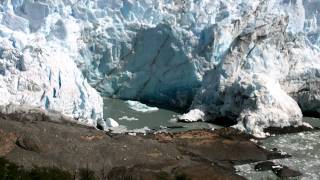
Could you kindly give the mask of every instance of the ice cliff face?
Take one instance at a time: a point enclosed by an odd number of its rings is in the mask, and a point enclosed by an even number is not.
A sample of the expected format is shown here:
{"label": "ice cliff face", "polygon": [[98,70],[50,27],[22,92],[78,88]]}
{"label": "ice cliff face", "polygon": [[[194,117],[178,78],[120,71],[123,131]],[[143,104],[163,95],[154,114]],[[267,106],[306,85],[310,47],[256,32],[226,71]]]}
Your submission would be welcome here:
{"label": "ice cliff face", "polygon": [[320,5],[319,0],[270,0],[266,1],[258,0],[242,1],[234,0],[72,0],[5,0],[1,4],[1,24],[0,28],[1,42],[1,97],[7,98],[0,102],[4,104],[11,102],[40,106],[49,110],[57,110],[75,117],[95,120],[102,117],[102,99],[93,88],[99,91],[102,95],[134,100],[146,101],[178,108],[190,108],[191,115],[198,111],[202,120],[212,120],[220,118],[237,123],[237,127],[258,135],[263,135],[262,129],[269,126],[301,125],[302,112],[320,113],[319,73],[320,39],[319,35]]}
{"label": "ice cliff face", "polygon": [[93,89],[83,77],[75,62],[78,55],[77,39],[79,31],[74,20],[66,19],[62,20],[61,16],[54,13],[53,5],[54,1],[48,4],[40,2],[12,0],[14,1],[1,1],[0,10],[0,70],[0,105],[16,104],[27,105],[36,107],[40,107],[49,111],[59,111],[66,115],[73,117],[86,124],[95,125],[97,118],[102,118],[102,99],[98,93]]}

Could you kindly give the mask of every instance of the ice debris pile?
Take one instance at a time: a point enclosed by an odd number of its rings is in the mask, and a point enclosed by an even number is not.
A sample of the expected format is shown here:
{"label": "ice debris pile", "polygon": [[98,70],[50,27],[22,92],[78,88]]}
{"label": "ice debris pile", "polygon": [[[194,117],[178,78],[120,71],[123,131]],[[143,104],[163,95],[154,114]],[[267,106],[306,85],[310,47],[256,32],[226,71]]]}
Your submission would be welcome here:
{"label": "ice debris pile", "polygon": [[198,116],[192,120],[212,120],[223,117],[227,121],[234,121],[238,127],[250,133],[263,136],[262,129],[269,126],[301,125],[302,121],[302,112],[319,114],[320,110],[319,78],[320,74],[320,35],[319,31],[320,15],[320,2],[316,0],[199,0],[195,1],[189,0],[2,0],[0,7],[0,56],[0,82],[1,104],[13,103],[35,105],[49,110],[54,109],[81,119],[88,119],[92,122],[102,117],[102,101],[95,89],[103,96],[108,96],[154,103],[182,109],[190,108],[191,112],[183,117]]}

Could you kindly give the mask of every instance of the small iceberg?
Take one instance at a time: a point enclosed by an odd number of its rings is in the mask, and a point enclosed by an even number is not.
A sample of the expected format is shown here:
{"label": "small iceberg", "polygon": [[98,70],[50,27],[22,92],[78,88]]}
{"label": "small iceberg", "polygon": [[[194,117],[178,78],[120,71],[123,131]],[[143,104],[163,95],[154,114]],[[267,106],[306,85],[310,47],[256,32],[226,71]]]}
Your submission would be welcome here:
{"label": "small iceberg", "polygon": [[124,117],[119,118],[120,121],[124,120],[131,121],[136,121],[140,120],[134,117],[122,116]]}
{"label": "small iceberg", "polygon": [[198,109],[194,109],[190,111],[189,112],[178,117],[179,121],[188,122],[192,122],[203,121],[205,116],[205,113],[202,111]]}
{"label": "small iceberg", "polygon": [[112,118],[109,118],[105,119],[98,119],[97,124],[98,129],[100,129],[104,131],[108,131],[110,127],[111,128],[118,127],[119,125],[119,123],[113,119]]}
{"label": "small iceberg", "polygon": [[151,129],[149,127],[145,126],[145,127],[137,129],[129,130],[128,129],[128,133],[127,131],[128,135],[135,136],[138,134],[142,134],[145,135],[150,132],[151,132]]}
{"label": "small iceberg", "polygon": [[111,118],[107,118],[106,121],[107,126],[110,127],[118,127],[119,125],[119,123],[113,119]]}
{"label": "small iceberg", "polygon": [[133,110],[138,112],[147,113],[154,112],[159,110],[160,109],[156,107],[152,107],[148,106],[147,105],[137,101],[129,101],[131,100],[125,102],[128,104],[129,108]]}
{"label": "small iceberg", "polygon": [[118,127],[109,128],[110,131],[114,134],[123,134],[127,132],[128,131],[127,127],[123,125],[119,125]]}
{"label": "small iceberg", "polygon": [[132,129],[132,130],[127,128],[126,126],[122,125],[121,125],[117,127],[109,128],[109,131],[110,129],[112,133],[117,134],[124,134],[126,133],[132,136],[136,136],[137,134],[141,134],[145,135],[150,132],[151,132],[151,129],[150,128],[145,126],[145,127],[137,129]]}

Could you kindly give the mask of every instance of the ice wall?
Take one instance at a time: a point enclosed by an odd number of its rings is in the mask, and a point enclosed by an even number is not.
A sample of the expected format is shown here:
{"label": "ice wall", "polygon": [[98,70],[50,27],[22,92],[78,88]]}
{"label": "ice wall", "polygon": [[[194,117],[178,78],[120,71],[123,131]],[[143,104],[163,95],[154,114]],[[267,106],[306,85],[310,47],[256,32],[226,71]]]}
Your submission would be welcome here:
{"label": "ice wall", "polygon": [[[63,19],[61,14],[57,14],[53,8],[52,4],[47,4],[40,2],[13,0],[11,1],[2,1],[0,7],[0,87],[0,104],[4,106],[10,104],[27,105],[35,107],[39,107],[49,111],[58,111],[68,116],[73,117],[84,123],[91,125],[96,125],[96,119],[103,117],[102,107],[103,105],[102,99],[98,93],[89,85],[76,65],[75,60],[78,56],[77,37],[80,37],[80,29],[75,21],[67,18]],[[68,11],[65,8],[60,10]],[[54,1],[49,2],[54,3]]]}
{"label": "ice wall", "polygon": [[[302,112],[319,113],[319,44],[320,3],[316,0],[249,0],[87,0],[6,0],[1,2],[0,29],[3,49],[10,49],[3,52],[0,70],[3,79],[1,90],[7,99],[3,103],[13,102],[40,106],[46,109],[58,110],[75,117],[95,119],[102,117],[102,99],[93,88],[99,91],[101,95],[125,99],[145,101],[177,108],[201,111],[202,120],[212,120],[219,118],[238,123],[237,127],[256,134],[262,133],[262,129],[269,126],[301,125]],[[28,87],[37,84],[35,89]]]}
{"label": "ice wall", "polygon": [[238,36],[227,55],[217,68],[208,73],[193,103],[193,108],[198,109],[202,109],[207,115],[206,120],[213,120],[217,118],[223,118],[238,124],[235,126],[257,136],[265,136],[262,129],[272,126],[280,127],[289,126],[297,126],[302,124],[302,109],[304,113],[312,112],[314,114],[319,114],[319,63],[319,44],[315,41],[311,42],[308,36],[310,25],[307,21],[312,21],[313,28],[315,19],[306,19],[306,11],[301,0],[295,1],[268,1],[261,3],[245,30]]}

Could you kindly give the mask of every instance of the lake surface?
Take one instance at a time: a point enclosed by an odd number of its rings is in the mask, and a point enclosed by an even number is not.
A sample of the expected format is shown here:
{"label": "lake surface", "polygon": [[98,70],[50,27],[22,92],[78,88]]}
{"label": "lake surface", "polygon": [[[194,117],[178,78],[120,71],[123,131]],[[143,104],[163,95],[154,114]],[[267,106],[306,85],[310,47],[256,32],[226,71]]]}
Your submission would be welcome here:
{"label": "lake surface", "polygon": [[194,129],[211,129],[213,128],[217,129],[222,127],[220,126],[211,124],[203,122],[189,123],[184,123],[178,122],[174,119],[180,114],[176,112],[160,108],[156,111],[150,112],[142,112],[136,111],[130,108],[127,102],[122,100],[117,99],[105,98],[104,101],[105,106],[104,111],[105,118],[112,118],[118,122],[122,126],[129,130],[141,129],[147,127],[152,130],[153,129],[158,130],[160,129],[165,130],[164,127],[172,127],[181,126],[184,128],[175,128],[167,129],[167,131],[182,131]]}
{"label": "lake surface", "polygon": [[[104,102],[106,106],[104,110],[105,118],[112,118],[118,122],[122,128],[128,131],[133,131],[145,128],[146,127],[152,130],[158,130],[174,132],[177,131],[182,131],[194,129],[203,129],[201,128],[209,129],[216,128],[214,129],[222,128],[219,126],[203,122],[191,123],[181,123],[174,120],[180,114],[176,112],[159,108],[159,110],[150,112],[141,112],[133,110],[126,101],[115,99],[104,98]],[[320,131],[313,132],[307,132],[284,135],[278,135],[261,141],[265,147],[265,148],[270,149],[276,148],[293,156],[292,158],[277,160],[273,160],[276,164],[280,164],[288,166],[303,173],[303,176],[293,179],[316,180],[320,180]],[[270,179],[279,179],[271,171],[261,172],[257,172],[253,169],[255,164],[236,166],[238,173],[248,179],[254,180],[259,179],[265,180]],[[316,127],[320,127],[320,119],[314,118],[304,118],[305,121]],[[174,126],[183,126],[183,128],[173,129],[166,129],[162,127],[171,127]]]}

